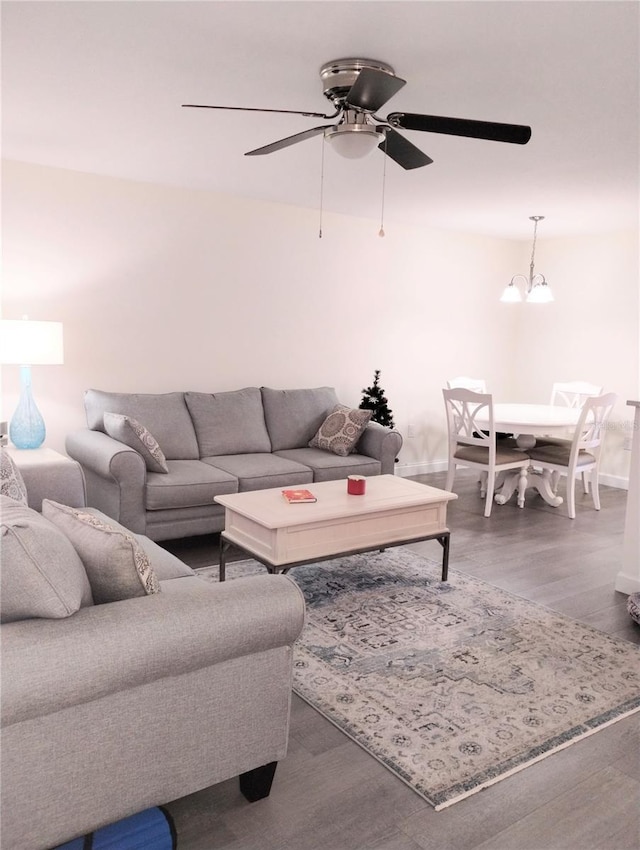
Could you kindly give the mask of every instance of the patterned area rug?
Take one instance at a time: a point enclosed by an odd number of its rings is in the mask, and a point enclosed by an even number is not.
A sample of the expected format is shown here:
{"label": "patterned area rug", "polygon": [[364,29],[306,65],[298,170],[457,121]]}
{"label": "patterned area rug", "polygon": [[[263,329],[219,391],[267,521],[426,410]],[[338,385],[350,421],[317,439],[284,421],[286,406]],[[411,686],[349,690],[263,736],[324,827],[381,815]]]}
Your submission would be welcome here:
{"label": "patterned area rug", "polygon": [[[439,810],[445,808],[640,709],[640,649],[629,642],[615,638],[453,569],[446,584],[439,581],[440,565],[403,547],[295,568],[290,573],[304,592],[308,609],[307,622],[296,649],[294,691]],[[227,564],[227,579],[263,571],[253,560]],[[197,571],[201,576],[217,581],[217,567]]]}

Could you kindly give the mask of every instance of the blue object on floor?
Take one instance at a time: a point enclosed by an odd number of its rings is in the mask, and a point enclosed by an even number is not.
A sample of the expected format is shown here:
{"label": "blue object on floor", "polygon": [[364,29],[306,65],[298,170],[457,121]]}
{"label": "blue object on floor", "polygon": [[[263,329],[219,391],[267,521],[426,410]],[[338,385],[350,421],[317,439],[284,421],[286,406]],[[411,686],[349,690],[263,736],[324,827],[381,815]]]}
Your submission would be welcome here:
{"label": "blue object on floor", "polygon": [[54,850],[177,850],[177,841],[174,825],[170,815],[163,807],[154,807],[116,822],[59,846]]}

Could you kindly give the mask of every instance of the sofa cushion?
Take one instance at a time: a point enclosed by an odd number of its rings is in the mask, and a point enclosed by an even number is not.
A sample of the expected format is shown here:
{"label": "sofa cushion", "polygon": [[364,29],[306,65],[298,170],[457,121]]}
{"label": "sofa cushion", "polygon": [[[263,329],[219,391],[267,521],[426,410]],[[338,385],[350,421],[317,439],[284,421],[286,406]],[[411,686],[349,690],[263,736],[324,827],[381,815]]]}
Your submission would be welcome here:
{"label": "sofa cushion", "polygon": [[307,466],[313,471],[313,481],[324,481],[341,479],[353,474],[368,476],[381,474],[381,464],[379,460],[355,453],[342,457],[318,448],[308,447],[304,448],[279,451],[277,455]]}
{"label": "sofa cushion", "polygon": [[134,418],[118,413],[106,412],[103,418],[105,430],[108,435],[139,452],[144,459],[148,471],[160,473],[167,473],[168,469],[165,456],[155,437],[149,432],[147,428]]}
{"label": "sofa cushion", "polygon": [[266,424],[271,443],[271,451],[277,451],[305,447],[316,433],[328,414],[339,402],[334,389],[330,387],[284,390],[261,387],[262,397]]}
{"label": "sofa cushion", "polygon": [[201,458],[220,455],[228,455],[255,452],[271,452],[271,445],[265,422],[260,390],[254,386],[235,391],[214,393],[185,392],[185,400],[194,424]]}
{"label": "sofa cushion", "polygon": [[291,484],[305,484],[313,481],[313,473],[308,467],[291,460],[271,454],[252,453],[205,458],[203,461],[227,472],[236,477],[238,481],[238,488],[240,492],[284,486]]}
{"label": "sofa cushion", "polygon": [[339,404],[332,410],[309,443],[309,446],[327,450],[342,457],[349,455],[355,447],[358,440],[371,418],[372,410],[355,409]]}
{"label": "sofa cushion", "polygon": [[238,481],[233,475],[199,460],[191,461],[168,461],[169,472],[165,475],[149,473],[147,477],[146,494],[146,509],[150,511],[192,507],[206,505],[215,505],[214,496],[238,492]]}
{"label": "sofa cushion", "polygon": [[62,618],[70,616],[83,606],[92,604],[91,588],[82,561],[71,543],[62,531],[39,513],[3,494],[0,498],[0,546],[2,550],[2,569],[0,579],[0,621],[3,623],[32,618]]}
{"label": "sofa cushion", "polygon": [[134,537],[140,545],[149,559],[154,572],[161,583],[170,580],[186,577],[194,577],[196,574],[191,568],[170,552],[164,549],[156,543],[143,535],[133,534]]}
{"label": "sofa cushion", "polygon": [[149,558],[130,532],[122,526],[116,527],[103,521],[100,517],[88,512],[83,508],[73,508],[45,499],[43,503],[43,514],[61,529],[69,539],[80,556],[87,572],[95,604],[111,602],[160,592],[158,579],[151,566]]}
{"label": "sofa cushion", "polygon": [[195,459],[199,457],[196,436],[183,393],[179,392],[158,394],[132,393],[114,393],[91,389],[85,391],[84,400],[88,427],[92,430],[105,432],[104,414],[108,412],[120,413],[134,418],[143,423],[159,443],[167,459]]}
{"label": "sofa cushion", "polygon": [[0,494],[8,497],[24,505],[28,504],[26,487],[22,476],[12,457],[4,447],[0,447]]}

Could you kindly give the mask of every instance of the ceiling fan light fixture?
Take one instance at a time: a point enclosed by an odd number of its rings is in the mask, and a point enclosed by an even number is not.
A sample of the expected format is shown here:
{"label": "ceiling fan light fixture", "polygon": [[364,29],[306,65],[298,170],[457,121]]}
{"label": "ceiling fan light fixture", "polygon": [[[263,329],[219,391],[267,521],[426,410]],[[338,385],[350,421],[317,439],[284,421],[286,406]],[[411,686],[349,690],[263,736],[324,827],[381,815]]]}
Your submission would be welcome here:
{"label": "ceiling fan light fixture", "polygon": [[351,124],[347,125],[338,125],[325,130],[325,139],[330,142],[333,149],[344,158],[353,159],[362,158],[371,152],[380,142],[382,134],[373,126],[362,124]]}
{"label": "ceiling fan light fixture", "polygon": [[[323,93],[336,111],[332,114],[301,110],[198,104],[183,104],[184,108],[225,109],[253,112],[283,113],[330,120],[339,119],[339,124],[318,126],[286,137],[246,152],[246,156],[271,154],[323,133],[342,157],[350,159],[363,158],[376,146],[387,156],[407,171],[433,163],[432,159],[396,130],[406,129],[525,145],[531,137],[531,128],[527,126],[393,111],[385,118],[379,116],[379,110],[398,93],[406,83],[387,63],[377,60],[358,58],[344,58],[325,63],[320,69]],[[379,137],[384,136],[384,144],[379,144]]]}

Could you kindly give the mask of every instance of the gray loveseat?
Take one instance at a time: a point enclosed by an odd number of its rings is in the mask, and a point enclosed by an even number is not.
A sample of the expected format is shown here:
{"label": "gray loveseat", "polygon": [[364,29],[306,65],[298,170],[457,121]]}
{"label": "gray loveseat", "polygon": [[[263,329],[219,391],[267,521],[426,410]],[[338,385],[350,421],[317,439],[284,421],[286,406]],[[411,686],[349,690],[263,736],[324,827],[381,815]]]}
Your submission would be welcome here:
{"label": "gray loveseat", "polygon": [[[67,504],[83,505],[84,485],[79,467],[76,482],[56,482],[51,469],[43,468],[34,504],[49,496],[41,514],[7,495],[0,495],[2,546],[2,609],[1,850],[44,850],[101,826],[239,775],[241,790],[250,801],[267,795],[276,764],[287,752],[294,642],[303,626],[304,602],[296,583],[284,576],[258,575],[216,585],[199,578],[186,565],[145,537],[131,534],[95,509],[79,509],[81,520]],[[161,590],[148,595],[135,573],[129,578],[137,595],[127,598],[116,578],[123,556],[142,549]],[[107,580],[107,589],[117,586],[118,601],[99,601]],[[85,558],[82,542],[90,546],[91,558]],[[106,539],[104,544],[96,544],[96,533]]]}
{"label": "gray loveseat", "polygon": [[[403,439],[398,432],[374,423],[367,424],[353,451],[344,456],[308,444],[339,401],[333,387],[288,390],[250,387],[222,393],[178,392],[162,394],[132,394],[87,390],[84,399],[88,428],[67,435],[66,452],[82,465],[87,483],[88,502],[132,530],[157,541],[223,531],[225,510],[213,500],[218,495],[272,487],[290,487],[359,475],[391,474]],[[105,414],[121,414],[134,419],[152,434],[166,459],[166,471],[151,471],[141,453],[105,432]]]}

